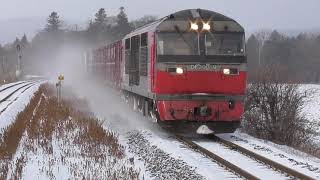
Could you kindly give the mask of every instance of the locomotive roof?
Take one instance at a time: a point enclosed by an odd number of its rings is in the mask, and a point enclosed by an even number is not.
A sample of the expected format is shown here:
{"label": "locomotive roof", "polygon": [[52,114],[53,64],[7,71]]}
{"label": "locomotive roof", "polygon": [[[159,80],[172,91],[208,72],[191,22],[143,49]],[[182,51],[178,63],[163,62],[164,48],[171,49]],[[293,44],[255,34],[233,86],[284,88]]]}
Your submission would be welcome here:
{"label": "locomotive roof", "polygon": [[228,17],[216,12],[208,10],[202,9],[189,9],[180,11],[177,12],[169,15],[149,24],[143,26],[136,29],[124,37],[126,38],[139,34],[146,32],[153,31],[155,31],[160,24],[165,21],[169,19],[180,20],[189,20],[196,19],[200,18],[204,20],[208,20],[211,19],[215,21],[231,21],[236,22],[236,21]]}
{"label": "locomotive roof", "polygon": [[234,20],[223,15],[219,13],[213,11],[201,9],[189,9],[185,10],[179,11],[170,15],[169,16],[170,19],[173,18],[177,20],[186,20],[190,19],[201,18],[207,20],[211,18],[215,20],[216,21],[234,21]]}

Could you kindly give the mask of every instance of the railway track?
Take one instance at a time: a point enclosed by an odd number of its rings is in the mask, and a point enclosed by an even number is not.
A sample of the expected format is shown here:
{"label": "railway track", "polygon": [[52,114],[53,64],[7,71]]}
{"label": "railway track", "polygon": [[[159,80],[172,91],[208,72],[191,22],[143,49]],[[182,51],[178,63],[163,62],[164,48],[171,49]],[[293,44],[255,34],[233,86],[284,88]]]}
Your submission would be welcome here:
{"label": "railway track", "polygon": [[6,90],[19,85],[26,83],[29,83],[27,81],[23,81],[23,82],[16,83],[1,89],[0,88],[0,93]]}
{"label": "railway track", "polygon": [[[235,151],[255,161],[259,164],[261,164],[268,167],[268,169],[275,172],[275,174],[282,174],[282,177],[297,179],[306,179],[304,180],[315,179],[310,177],[295,170],[289,168],[269,159],[262,156],[256,153],[246,149],[240,146],[229,141],[223,139],[216,136],[206,136],[212,143],[218,143],[227,148],[231,151]],[[262,178],[255,175],[257,172],[248,171],[238,165],[232,161],[225,158],[217,153],[214,152],[207,149],[188,138],[175,134],[176,138],[193,149],[207,156],[236,174],[246,179],[252,179],[254,180]]]}
{"label": "railway track", "polygon": [[[0,114],[4,112],[14,101],[16,101],[19,96],[21,94],[23,93],[30,88],[40,82],[41,81],[25,81],[27,82],[23,82],[12,85],[7,87],[0,90],[0,93],[4,93],[5,91],[9,91],[8,93],[5,93],[4,97],[1,97],[0,100],[0,105],[1,109],[0,110]],[[10,98],[16,95],[17,93],[21,93],[20,94],[12,100],[10,102],[7,102]],[[8,90],[12,89],[14,90],[10,91]],[[13,89],[14,87],[16,89]],[[6,101],[7,103],[5,103]]]}
{"label": "railway track", "polygon": [[32,84],[35,84],[32,82],[24,82],[26,83],[21,83],[13,85],[3,89],[3,90],[0,91],[0,93],[10,89],[19,85],[24,84],[24,85],[17,88],[13,91],[11,92],[3,98],[0,99],[0,103],[4,103],[2,102],[6,101],[18,91]]}

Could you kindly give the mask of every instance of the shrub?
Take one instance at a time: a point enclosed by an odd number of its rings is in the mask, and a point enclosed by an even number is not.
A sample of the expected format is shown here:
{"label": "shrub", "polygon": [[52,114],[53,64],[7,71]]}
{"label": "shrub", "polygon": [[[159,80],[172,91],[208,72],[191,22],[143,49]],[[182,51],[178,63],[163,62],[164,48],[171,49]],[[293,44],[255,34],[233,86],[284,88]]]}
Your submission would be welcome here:
{"label": "shrub", "polygon": [[297,83],[287,82],[283,81],[283,77],[280,76],[277,66],[270,66],[261,71],[254,81],[248,86],[245,109],[244,120],[242,126],[246,132],[254,136],[272,141],[281,144],[283,144],[295,147],[301,147],[309,143],[315,132],[315,125],[303,116],[302,109],[305,102],[308,92],[302,92],[298,90],[299,86]]}

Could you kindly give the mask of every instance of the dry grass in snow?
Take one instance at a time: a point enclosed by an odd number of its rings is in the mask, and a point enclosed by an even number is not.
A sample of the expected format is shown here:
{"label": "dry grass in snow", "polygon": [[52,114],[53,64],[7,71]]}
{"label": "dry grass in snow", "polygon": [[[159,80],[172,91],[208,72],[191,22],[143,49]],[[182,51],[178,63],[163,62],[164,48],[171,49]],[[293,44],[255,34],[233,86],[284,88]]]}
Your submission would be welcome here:
{"label": "dry grass in snow", "polygon": [[[0,137],[0,179],[33,179],[31,178],[43,179],[137,179],[139,174],[134,168],[134,164],[127,159],[124,147],[120,145],[116,134],[103,128],[95,117],[85,110],[87,106],[86,102],[78,99],[71,94],[59,105],[54,95],[54,88],[44,84],[35,95],[25,110],[19,114],[16,120]],[[75,105],[81,109],[75,107]]]}

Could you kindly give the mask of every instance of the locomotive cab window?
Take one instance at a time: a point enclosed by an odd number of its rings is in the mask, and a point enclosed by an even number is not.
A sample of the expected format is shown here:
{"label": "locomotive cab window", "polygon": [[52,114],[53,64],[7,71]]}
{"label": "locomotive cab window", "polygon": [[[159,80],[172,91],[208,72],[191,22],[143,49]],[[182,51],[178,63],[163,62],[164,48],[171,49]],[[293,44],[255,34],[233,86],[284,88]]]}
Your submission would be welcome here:
{"label": "locomotive cab window", "polygon": [[206,54],[209,55],[226,55],[243,54],[244,52],[244,44],[243,42],[244,34],[240,33],[217,33],[211,34],[213,33],[207,33],[205,36],[205,40]]}
{"label": "locomotive cab window", "polygon": [[129,38],[125,40],[125,48],[126,50],[130,49],[130,43],[131,45],[130,38]]}
{"label": "locomotive cab window", "polygon": [[182,33],[174,32],[163,32],[158,34],[158,54],[161,55],[199,55],[198,38],[198,34],[193,32],[186,32]]}
{"label": "locomotive cab window", "polygon": [[147,69],[148,57],[148,35],[147,33],[143,33],[142,35],[141,33],[140,55],[140,75],[143,76],[147,76],[148,72],[147,74],[148,67]]}
{"label": "locomotive cab window", "polygon": [[130,38],[129,38],[125,40],[125,74],[129,74],[129,64],[131,56],[130,47],[131,49],[131,42]]}
{"label": "locomotive cab window", "polygon": [[148,46],[148,34],[147,33],[143,33],[142,35],[141,33],[141,47]]}

